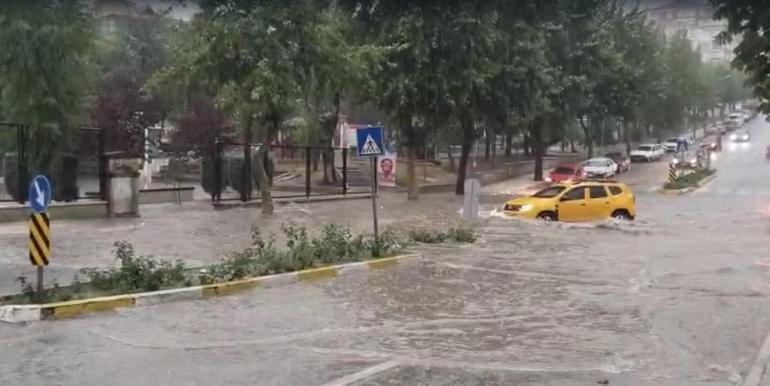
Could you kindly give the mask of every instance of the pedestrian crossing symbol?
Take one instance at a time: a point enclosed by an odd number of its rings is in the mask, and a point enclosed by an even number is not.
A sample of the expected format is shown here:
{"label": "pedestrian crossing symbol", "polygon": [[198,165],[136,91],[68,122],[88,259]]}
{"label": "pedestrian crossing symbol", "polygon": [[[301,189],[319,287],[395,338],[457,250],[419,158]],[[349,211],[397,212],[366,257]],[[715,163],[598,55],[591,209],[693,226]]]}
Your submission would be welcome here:
{"label": "pedestrian crossing symbol", "polygon": [[378,156],[384,154],[383,147],[383,142],[382,127],[366,127],[357,129],[357,140],[358,156]]}

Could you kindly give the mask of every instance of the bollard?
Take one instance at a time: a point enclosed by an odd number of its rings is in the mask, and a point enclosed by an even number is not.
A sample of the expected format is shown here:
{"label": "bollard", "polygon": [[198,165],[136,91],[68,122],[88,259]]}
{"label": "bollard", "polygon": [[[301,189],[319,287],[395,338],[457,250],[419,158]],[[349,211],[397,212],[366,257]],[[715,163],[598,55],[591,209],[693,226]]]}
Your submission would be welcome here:
{"label": "bollard", "polygon": [[481,185],[479,180],[475,178],[465,179],[464,191],[464,195],[463,218],[472,220],[478,218],[479,212],[479,196],[481,189]]}
{"label": "bollard", "polygon": [[673,163],[669,163],[669,182],[673,183],[674,182],[676,181],[678,177],[676,167],[676,165],[672,162]]}

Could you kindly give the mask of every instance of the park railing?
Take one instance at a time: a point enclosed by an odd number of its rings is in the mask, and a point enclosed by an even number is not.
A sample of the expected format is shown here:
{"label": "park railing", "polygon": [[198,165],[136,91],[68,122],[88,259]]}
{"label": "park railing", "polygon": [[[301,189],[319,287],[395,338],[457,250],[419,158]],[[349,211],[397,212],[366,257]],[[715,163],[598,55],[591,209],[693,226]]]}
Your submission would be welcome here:
{"label": "park railing", "polygon": [[72,138],[63,139],[54,135],[51,128],[12,123],[0,123],[0,150],[2,154],[0,167],[0,201],[24,203],[27,201],[28,185],[32,176],[40,174],[45,175],[52,183],[54,201],[69,202],[87,198],[106,199],[106,159],[103,133],[100,129],[86,128],[75,129],[71,134]]}
{"label": "park railing", "polygon": [[371,191],[371,179],[366,161],[350,157],[352,152],[348,148],[313,146],[272,145],[260,158],[260,144],[227,143],[218,142],[214,156],[210,159],[203,160],[201,185],[214,201],[240,200],[245,202],[259,197],[260,181],[257,162],[261,161],[274,198],[292,198],[335,195],[346,195],[350,193],[363,193]]}

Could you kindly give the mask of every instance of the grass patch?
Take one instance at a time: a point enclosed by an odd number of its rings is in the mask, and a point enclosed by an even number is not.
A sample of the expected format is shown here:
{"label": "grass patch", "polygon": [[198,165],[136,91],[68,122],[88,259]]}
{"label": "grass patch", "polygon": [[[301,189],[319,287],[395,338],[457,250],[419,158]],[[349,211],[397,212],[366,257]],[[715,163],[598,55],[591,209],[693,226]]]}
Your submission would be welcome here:
{"label": "grass patch", "polygon": [[697,187],[700,182],[706,178],[714,174],[715,170],[711,169],[709,170],[703,169],[699,169],[694,172],[680,177],[674,182],[667,182],[664,186],[665,189],[675,190],[679,190],[692,187]]}
{"label": "grass patch", "polygon": [[[286,242],[281,246],[276,245],[274,234],[265,238],[257,227],[252,229],[250,246],[230,253],[219,262],[201,269],[189,268],[181,261],[171,261],[148,256],[137,255],[133,245],[124,241],[115,242],[113,252],[119,264],[112,268],[88,268],[80,270],[71,285],[63,287],[55,283],[38,295],[26,277],[18,277],[21,289],[21,294],[1,298],[0,304],[36,304],[112,295],[134,293],[217,283],[345,263],[368,260],[378,257],[396,256],[410,242],[440,243],[445,242],[475,242],[476,236],[472,229],[462,227],[452,228],[445,232],[415,231],[406,242],[393,231],[387,230],[376,240],[370,235],[353,235],[349,229],[336,225],[328,225],[312,236],[305,227],[289,224],[282,227]],[[378,251],[377,256],[372,251]]]}

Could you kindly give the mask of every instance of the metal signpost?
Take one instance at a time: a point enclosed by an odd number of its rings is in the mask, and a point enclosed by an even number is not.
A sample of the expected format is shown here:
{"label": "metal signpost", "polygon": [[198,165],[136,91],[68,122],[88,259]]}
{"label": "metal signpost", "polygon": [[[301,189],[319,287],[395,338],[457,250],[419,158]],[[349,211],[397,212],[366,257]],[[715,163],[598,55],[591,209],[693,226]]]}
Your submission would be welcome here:
{"label": "metal signpost", "polygon": [[372,253],[375,257],[379,255],[379,234],[378,229],[377,206],[377,157],[384,154],[382,127],[366,127],[357,129],[357,145],[358,155],[362,157],[370,157],[371,161],[372,187],[372,203],[374,231],[375,249]]}
{"label": "metal signpost", "polygon": [[30,216],[29,223],[29,257],[32,264],[37,267],[37,297],[42,300],[43,280],[44,266],[48,266],[51,256],[50,220],[47,212],[51,200],[52,194],[51,184],[45,176],[41,175],[37,175],[31,181],[28,194],[30,206],[33,212]]}

